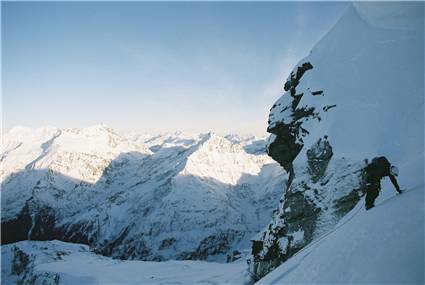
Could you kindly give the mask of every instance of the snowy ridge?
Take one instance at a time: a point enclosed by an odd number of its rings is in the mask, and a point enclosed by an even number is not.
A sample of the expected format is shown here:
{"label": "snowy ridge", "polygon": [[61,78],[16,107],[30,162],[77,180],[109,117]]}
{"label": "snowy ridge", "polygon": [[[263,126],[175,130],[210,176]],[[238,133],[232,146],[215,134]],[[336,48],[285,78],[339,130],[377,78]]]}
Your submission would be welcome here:
{"label": "snowy ridge", "polygon": [[80,129],[43,128],[36,130],[17,128],[5,135],[5,147],[2,157],[2,225],[11,233],[10,238],[3,237],[3,242],[11,242],[29,238],[38,240],[57,239],[88,244],[101,254],[126,259],[165,260],[170,259],[206,259],[212,257],[223,260],[225,255],[237,249],[247,247],[251,237],[265,225],[278,201],[285,175],[277,164],[272,161],[264,152],[265,141],[257,138],[242,138],[239,143],[211,133],[195,135],[178,133],[161,135],[120,135],[105,125]]}

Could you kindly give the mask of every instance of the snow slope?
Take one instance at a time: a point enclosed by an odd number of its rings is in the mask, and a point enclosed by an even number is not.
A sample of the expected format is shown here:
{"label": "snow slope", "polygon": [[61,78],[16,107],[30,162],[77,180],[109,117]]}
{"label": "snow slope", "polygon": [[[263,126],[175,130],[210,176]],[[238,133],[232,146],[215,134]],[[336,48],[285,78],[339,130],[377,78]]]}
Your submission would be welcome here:
{"label": "snow slope", "polygon": [[270,284],[406,284],[424,284],[424,203],[424,189],[423,185],[396,196],[386,199],[369,211],[357,207],[344,219],[337,225],[335,230],[322,239],[305,248],[279,267],[255,284],[261,285]]}
{"label": "snow slope", "polygon": [[213,256],[224,261],[226,254],[249,244],[249,239],[265,225],[278,202],[285,176],[280,167],[265,154],[265,140],[251,137],[230,140],[212,133],[202,134],[122,135],[103,125],[80,129],[60,129],[51,127],[36,129],[17,127],[4,135],[4,148],[1,159],[2,225],[3,233],[9,233],[10,238],[3,238],[3,242],[13,242],[29,238],[37,240],[56,239],[92,245],[98,253],[124,259],[164,260],[171,259],[205,259]]}
{"label": "snow slope", "polygon": [[[284,86],[284,93],[270,108],[268,132],[272,134],[268,148],[268,154],[290,173],[280,204],[270,223],[258,236],[258,252],[252,256],[252,270],[256,278],[260,278],[290,257],[304,246],[313,241],[315,237],[334,225],[360,201],[360,196],[366,189],[361,169],[366,166],[365,160],[380,156],[386,156],[390,162],[401,169],[398,181],[402,188],[413,188],[424,183],[424,2],[357,2],[350,5],[332,29],[313,47],[310,54],[300,61],[290,74]],[[383,188],[391,187],[385,181]]]}
{"label": "snow slope", "polygon": [[7,285],[12,284],[50,284],[54,285],[77,284],[189,284],[247,284],[248,280],[245,263],[241,260],[237,262],[227,264],[210,262],[194,261],[175,261],[159,262],[125,261],[117,260],[93,254],[86,245],[65,243],[58,241],[49,241],[45,242],[35,241],[24,241],[2,247],[2,277],[1,284]]}
{"label": "snow slope", "polygon": [[[313,107],[322,119],[302,120],[302,127],[310,132],[303,138],[304,148],[296,160],[305,161],[306,157],[305,152],[320,138],[327,135],[336,157],[347,157],[360,160],[378,155],[387,155],[391,161],[397,165],[410,166],[409,171],[423,174],[424,143],[424,2],[371,2],[357,2],[350,6],[335,25],[312,49],[311,53],[301,61],[294,69],[306,62],[310,62],[313,68],[305,73],[296,89],[298,94],[304,94],[298,106]],[[292,99],[287,92],[275,102],[276,108],[271,109],[269,129],[280,122],[288,123],[294,118],[283,109]],[[408,181],[410,186],[421,185],[421,180]],[[323,95],[312,95],[313,91],[323,91]],[[325,112],[323,108],[334,106]]]}

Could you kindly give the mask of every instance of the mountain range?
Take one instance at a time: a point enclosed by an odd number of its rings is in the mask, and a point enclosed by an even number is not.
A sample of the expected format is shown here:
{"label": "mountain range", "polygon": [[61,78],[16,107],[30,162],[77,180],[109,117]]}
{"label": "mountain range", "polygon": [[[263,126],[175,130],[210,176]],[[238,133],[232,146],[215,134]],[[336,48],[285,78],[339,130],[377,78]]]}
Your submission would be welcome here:
{"label": "mountain range", "polygon": [[229,136],[224,137],[211,133],[192,135],[179,133],[160,135],[121,135],[104,125],[80,129],[62,129],[51,127],[32,129],[21,127],[14,128],[4,136],[4,151],[1,159],[3,244],[26,239],[44,240],[57,239],[71,242],[88,244],[95,252],[116,258],[150,260],[223,258],[228,254],[249,244],[249,239],[264,227],[278,201],[286,176],[280,166],[265,154],[265,138]]}

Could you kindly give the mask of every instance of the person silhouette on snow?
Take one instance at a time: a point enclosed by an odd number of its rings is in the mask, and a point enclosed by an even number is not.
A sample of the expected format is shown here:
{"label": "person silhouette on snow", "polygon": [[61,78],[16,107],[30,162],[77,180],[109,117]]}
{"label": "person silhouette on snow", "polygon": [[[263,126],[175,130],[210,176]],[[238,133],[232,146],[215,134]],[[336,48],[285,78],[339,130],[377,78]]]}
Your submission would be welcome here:
{"label": "person silhouette on snow", "polygon": [[382,178],[387,176],[389,177],[397,192],[401,195],[402,191],[399,186],[396,178],[398,175],[398,168],[390,164],[390,163],[386,157],[382,156],[383,157],[376,157],[367,165],[365,169],[366,181],[366,191],[365,206],[367,211],[374,206],[375,199],[377,198],[381,189],[381,184],[380,182]]}

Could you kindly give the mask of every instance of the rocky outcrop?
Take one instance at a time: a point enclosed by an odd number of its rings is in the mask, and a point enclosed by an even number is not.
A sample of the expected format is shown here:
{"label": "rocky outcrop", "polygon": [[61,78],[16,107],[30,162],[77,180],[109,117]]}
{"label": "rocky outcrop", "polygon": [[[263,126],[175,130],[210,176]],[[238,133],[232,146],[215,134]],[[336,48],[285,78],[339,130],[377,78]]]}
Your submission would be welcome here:
{"label": "rocky outcrop", "polygon": [[[288,172],[292,173],[292,163],[303,147],[303,143],[302,139],[308,132],[302,125],[302,120],[310,118],[318,118],[318,115],[315,111],[314,107],[304,106],[299,106],[300,100],[304,95],[303,93],[297,94],[296,88],[304,74],[309,70],[314,68],[308,61],[296,68],[296,71],[292,72],[289,79],[285,82],[284,90],[288,92],[287,95],[288,99],[273,105],[270,111],[269,124],[267,131],[275,135],[273,140],[268,147],[268,154],[284,168]],[[275,120],[280,117],[283,118],[279,121]]]}
{"label": "rocky outcrop", "polygon": [[[39,264],[50,263],[63,260],[69,255],[73,253],[78,254],[84,254],[89,253],[88,247],[76,244],[68,244],[55,241],[38,242],[26,241],[22,241],[14,244],[2,246],[2,283],[9,284],[26,285],[33,284],[38,285],[49,284],[56,285],[61,283],[68,284],[65,274],[58,273],[43,269],[38,268]],[[91,284],[82,279],[80,284]],[[70,282],[74,284],[75,282]]]}
{"label": "rocky outcrop", "polygon": [[314,66],[309,62],[304,62],[295,68],[286,82],[284,88],[286,92],[273,106],[270,111],[268,132],[272,134],[267,153],[282,166],[290,175],[286,185],[278,208],[274,213],[271,223],[261,232],[253,242],[252,254],[249,260],[251,274],[256,281],[278,266],[316,238],[333,227],[339,219],[351,210],[359,200],[362,193],[361,181],[363,162],[353,162],[344,158],[335,158],[331,140],[326,133],[321,133],[316,138],[312,134],[328,112],[332,112],[338,106],[326,102],[317,104],[325,95],[325,90],[318,90],[312,91],[304,86],[298,90],[304,78]]}
{"label": "rocky outcrop", "polygon": [[[10,271],[12,275],[18,276],[16,284],[19,285],[33,284],[35,285],[50,284],[54,285],[59,284],[60,279],[60,275],[56,273],[44,272],[40,272],[34,273],[35,262],[36,257],[28,252],[15,245],[11,248],[12,254],[12,258],[11,267]],[[59,252],[55,253],[59,256]]]}
{"label": "rocky outcrop", "polygon": [[317,182],[320,178],[324,176],[325,173],[330,160],[333,154],[332,147],[327,139],[328,137],[324,135],[324,139],[320,138],[312,148],[308,149],[306,153],[309,173],[312,178],[312,182]]}
{"label": "rocky outcrop", "polygon": [[11,249],[13,257],[11,265],[11,273],[17,275],[18,275],[24,272],[27,268],[31,261],[31,257],[23,251],[17,247],[15,246]]}

